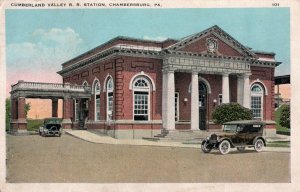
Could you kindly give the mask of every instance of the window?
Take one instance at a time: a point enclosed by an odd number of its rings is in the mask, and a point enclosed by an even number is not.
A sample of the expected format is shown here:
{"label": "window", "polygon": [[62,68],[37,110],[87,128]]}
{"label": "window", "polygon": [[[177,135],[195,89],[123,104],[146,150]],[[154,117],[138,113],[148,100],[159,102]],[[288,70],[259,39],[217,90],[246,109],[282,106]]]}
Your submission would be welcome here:
{"label": "window", "polygon": [[222,103],[222,94],[219,94],[218,97],[218,104],[221,105]]}
{"label": "window", "polygon": [[78,121],[79,119],[79,114],[80,116],[79,112],[80,114],[79,109],[79,100],[75,100],[74,103],[75,101],[74,106],[75,104],[75,121]]}
{"label": "window", "polygon": [[133,112],[134,120],[139,121],[147,121],[150,119],[149,116],[150,98],[149,100],[150,85],[149,80],[142,76],[139,77],[137,77],[133,82],[133,105],[134,110]]}
{"label": "window", "polygon": [[179,94],[177,91],[175,94],[175,121],[179,121]]}
{"label": "window", "polygon": [[263,91],[262,87],[258,84],[254,84],[251,88],[251,108],[253,115],[254,118],[257,119],[263,119],[262,113],[263,109]]}
{"label": "window", "polygon": [[110,77],[107,82],[106,84],[107,100],[107,120],[112,120],[113,108],[113,90],[114,86],[113,85],[113,81],[111,77]]}
{"label": "window", "polygon": [[100,84],[98,80],[96,80],[94,84],[94,88],[95,104],[95,111],[94,109],[95,115],[95,121],[99,121],[100,119]]}

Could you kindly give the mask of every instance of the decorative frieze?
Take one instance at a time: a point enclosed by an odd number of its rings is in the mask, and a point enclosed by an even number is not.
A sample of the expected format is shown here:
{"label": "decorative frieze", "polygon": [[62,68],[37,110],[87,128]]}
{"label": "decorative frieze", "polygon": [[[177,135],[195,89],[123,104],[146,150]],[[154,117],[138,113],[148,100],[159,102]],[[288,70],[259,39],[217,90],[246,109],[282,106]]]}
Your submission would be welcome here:
{"label": "decorative frieze", "polygon": [[185,70],[189,71],[191,70],[200,72],[205,73],[209,73],[213,72],[220,73],[246,73],[250,72],[250,62],[237,61],[227,60],[229,61],[217,59],[196,58],[194,57],[180,57],[172,56],[174,57],[169,57],[164,60],[163,68],[171,68],[175,70]]}

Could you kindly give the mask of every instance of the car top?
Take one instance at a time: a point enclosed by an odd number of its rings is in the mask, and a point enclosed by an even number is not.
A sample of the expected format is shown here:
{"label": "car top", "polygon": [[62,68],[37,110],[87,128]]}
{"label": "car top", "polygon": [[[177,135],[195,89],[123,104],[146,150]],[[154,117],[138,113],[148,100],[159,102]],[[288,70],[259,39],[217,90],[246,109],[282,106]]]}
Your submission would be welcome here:
{"label": "car top", "polygon": [[264,125],[267,123],[263,121],[253,120],[240,120],[238,121],[232,121],[223,123],[223,125],[229,125],[240,124],[249,125],[253,124],[260,125]]}
{"label": "car top", "polygon": [[53,117],[51,118],[46,118],[43,120],[62,120],[62,118]]}
{"label": "car top", "polygon": [[62,118],[45,118],[44,121],[44,123],[50,123],[48,122],[53,123],[61,123],[62,122]]}

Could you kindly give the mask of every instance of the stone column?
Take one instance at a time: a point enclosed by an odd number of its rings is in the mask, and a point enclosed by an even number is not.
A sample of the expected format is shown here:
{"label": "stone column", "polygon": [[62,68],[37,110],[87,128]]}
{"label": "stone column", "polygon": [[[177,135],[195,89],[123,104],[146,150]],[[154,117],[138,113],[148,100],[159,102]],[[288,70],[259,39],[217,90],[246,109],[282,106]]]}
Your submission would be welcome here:
{"label": "stone column", "polygon": [[17,128],[20,129],[26,130],[27,128],[26,114],[25,110],[25,106],[26,102],[25,97],[19,97],[18,100],[18,119],[17,124],[18,124]]}
{"label": "stone column", "polygon": [[243,105],[243,106],[250,109],[250,85],[249,76],[251,75],[247,74],[244,74],[243,78],[244,86],[243,85],[244,89]]}
{"label": "stone column", "polygon": [[222,74],[222,103],[229,103],[229,74],[225,73],[226,74]]}
{"label": "stone column", "polygon": [[165,118],[167,119],[166,124],[166,129],[171,130],[175,130],[175,86],[174,71],[170,70],[172,71],[168,71],[166,77],[167,80],[166,89],[167,93],[166,98],[167,96],[166,109],[166,114]]}
{"label": "stone column", "polygon": [[198,76],[198,72],[192,72],[191,79],[191,130],[199,130],[199,89],[198,85],[199,83]]}
{"label": "stone column", "polygon": [[168,95],[167,86],[167,72],[165,71],[163,71],[163,77],[162,94],[162,119],[163,129],[167,130],[167,122],[168,120],[166,115],[167,113],[167,93]]}
{"label": "stone column", "polygon": [[59,99],[56,98],[52,99],[52,117],[58,117],[58,100]]}
{"label": "stone column", "polygon": [[73,100],[71,98],[67,97],[65,97],[63,101],[63,120],[62,122],[63,128],[72,128],[72,122],[71,120],[73,108]]}
{"label": "stone column", "polygon": [[244,83],[243,76],[238,75],[237,88],[237,102],[241,105],[243,106],[243,102],[244,90]]}

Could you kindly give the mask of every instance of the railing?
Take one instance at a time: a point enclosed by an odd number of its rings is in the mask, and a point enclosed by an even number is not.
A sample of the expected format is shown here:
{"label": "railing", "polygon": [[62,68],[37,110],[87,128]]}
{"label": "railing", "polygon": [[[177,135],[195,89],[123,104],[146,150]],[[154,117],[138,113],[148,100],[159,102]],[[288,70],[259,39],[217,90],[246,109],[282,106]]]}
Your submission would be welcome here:
{"label": "railing", "polygon": [[63,84],[59,83],[49,83],[35,82],[31,82],[19,81],[18,83],[11,86],[11,91],[24,90],[32,90],[51,91],[62,91],[81,92],[89,92],[91,91],[91,87],[89,86],[78,85],[74,85],[67,83]]}
{"label": "railing", "polygon": [[119,44],[115,46],[113,46],[121,49],[137,50],[152,51],[160,51],[163,49],[159,47],[145,46],[134,45],[124,44]]}

